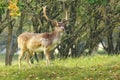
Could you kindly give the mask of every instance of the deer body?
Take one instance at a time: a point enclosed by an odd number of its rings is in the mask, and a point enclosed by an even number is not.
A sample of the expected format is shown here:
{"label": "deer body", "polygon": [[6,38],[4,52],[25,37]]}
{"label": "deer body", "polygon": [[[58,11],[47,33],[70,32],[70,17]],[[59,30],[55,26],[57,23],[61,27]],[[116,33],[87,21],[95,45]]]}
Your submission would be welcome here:
{"label": "deer body", "polygon": [[20,53],[18,58],[19,66],[20,69],[21,59],[23,57],[24,53],[28,52],[27,53],[27,57],[26,59],[28,64],[30,65],[29,61],[30,57],[30,56],[34,54],[34,52],[39,52],[43,51],[45,55],[46,59],[46,64],[48,65],[50,64],[49,60],[50,56],[50,51],[54,49],[56,47],[57,43],[59,43],[61,40],[62,34],[63,36],[65,23],[66,22],[65,20],[60,22],[54,21],[49,19],[47,16],[45,10],[46,12],[46,6],[44,7],[43,8],[44,15],[43,16],[49,21],[53,23],[55,27],[54,29],[55,30],[51,32],[39,33],[33,33],[25,32],[19,35],[17,41],[18,39],[18,46],[20,49]]}
{"label": "deer body", "polygon": [[59,32],[52,32],[50,33],[46,33],[36,34],[32,37],[31,38],[28,42],[27,47],[30,51],[36,52],[43,51],[45,49],[51,50],[55,48],[56,44],[59,42],[62,35],[61,36]]}
{"label": "deer body", "polygon": [[38,33],[40,34],[36,33],[33,33],[25,32],[18,36],[18,47],[20,48],[21,52],[18,59],[19,61],[19,67],[20,69],[21,59],[22,57],[25,52],[28,52],[27,62],[30,66],[29,59],[30,55],[33,55],[35,51],[36,52],[40,52],[43,51],[46,57],[46,63],[47,65],[51,64],[49,62],[50,55],[50,51],[54,49],[56,46],[58,42],[60,42],[62,35],[64,31],[63,28],[59,29],[58,28],[52,32],[48,33],[47,32],[45,33]]}

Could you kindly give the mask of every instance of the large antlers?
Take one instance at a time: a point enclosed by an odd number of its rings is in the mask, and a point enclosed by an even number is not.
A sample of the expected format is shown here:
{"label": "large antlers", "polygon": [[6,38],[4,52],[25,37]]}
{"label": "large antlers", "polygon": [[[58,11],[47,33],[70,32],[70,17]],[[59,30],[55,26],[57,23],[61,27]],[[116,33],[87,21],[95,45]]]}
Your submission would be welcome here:
{"label": "large antlers", "polygon": [[[43,16],[44,16],[46,20],[50,21],[56,26],[58,26],[59,21],[58,23],[57,20],[53,20],[49,19],[46,13],[46,7],[48,6],[44,6],[43,9]],[[66,22],[68,21],[68,13],[66,9],[65,12],[66,10],[65,15],[66,15],[65,20],[64,18],[61,22],[65,23]]]}
{"label": "large antlers", "polygon": [[43,7],[43,14],[44,12],[43,16],[47,19],[45,20],[49,20],[47,21],[51,20],[47,17],[46,12],[46,6]]}
{"label": "large antlers", "polygon": [[44,6],[43,9],[43,15],[46,19],[46,20],[50,21],[56,26],[58,26],[58,24],[57,20],[53,20],[49,19],[47,15],[46,14],[46,7],[48,6]]}

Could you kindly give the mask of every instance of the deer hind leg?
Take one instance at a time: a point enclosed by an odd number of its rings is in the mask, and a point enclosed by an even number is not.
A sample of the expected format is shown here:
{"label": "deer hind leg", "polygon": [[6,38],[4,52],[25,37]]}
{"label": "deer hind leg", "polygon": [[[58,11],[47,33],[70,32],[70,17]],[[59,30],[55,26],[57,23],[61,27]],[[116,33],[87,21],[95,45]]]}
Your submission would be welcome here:
{"label": "deer hind leg", "polygon": [[39,62],[39,59],[37,53],[35,51],[34,56],[37,62]]}
{"label": "deer hind leg", "polygon": [[19,56],[18,55],[18,60],[19,70],[21,65],[21,60],[23,55],[25,51],[23,50],[21,50]]}
{"label": "deer hind leg", "polygon": [[50,51],[46,49],[45,48],[44,53],[46,57],[46,64],[47,66],[50,65],[50,60],[49,62],[50,56]]}
{"label": "deer hind leg", "polygon": [[33,65],[34,63],[34,57],[36,61],[39,62],[39,60],[38,56],[36,52],[35,51],[31,57],[30,55],[30,61]]}
{"label": "deer hind leg", "polygon": [[27,64],[31,67],[30,57],[33,56],[33,52],[28,51],[26,57]]}

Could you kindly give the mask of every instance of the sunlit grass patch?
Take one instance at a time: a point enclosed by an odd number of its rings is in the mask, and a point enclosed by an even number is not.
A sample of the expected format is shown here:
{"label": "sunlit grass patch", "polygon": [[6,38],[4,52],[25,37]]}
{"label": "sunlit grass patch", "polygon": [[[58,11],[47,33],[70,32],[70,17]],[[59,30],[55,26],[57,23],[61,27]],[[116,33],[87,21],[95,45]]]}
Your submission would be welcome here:
{"label": "sunlit grass patch", "polygon": [[18,69],[18,64],[17,60],[13,62],[13,65],[8,67],[6,67],[3,65],[5,64],[0,62],[0,70],[0,80],[119,80],[120,78],[119,76],[120,74],[120,55],[116,56],[116,55],[111,56],[105,55],[96,55],[92,56],[86,56],[88,57],[83,56],[78,58],[70,58],[64,59],[58,60],[60,59],[52,60],[51,61],[51,65],[46,67],[45,60],[40,60],[40,61],[38,64],[36,61],[34,65],[33,63],[31,69],[24,60],[22,60],[22,64],[21,69]]}

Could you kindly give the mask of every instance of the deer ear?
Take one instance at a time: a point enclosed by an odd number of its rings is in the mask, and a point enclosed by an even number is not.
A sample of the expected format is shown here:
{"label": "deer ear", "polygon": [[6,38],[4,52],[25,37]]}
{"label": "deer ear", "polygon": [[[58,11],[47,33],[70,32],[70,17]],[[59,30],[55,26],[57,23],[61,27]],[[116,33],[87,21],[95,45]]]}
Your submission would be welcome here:
{"label": "deer ear", "polygon": [[58,26],[58,22],[55,20],[56,21],[52,21],[52,24],[57,27]]}

